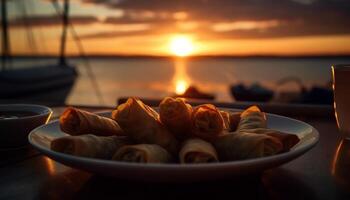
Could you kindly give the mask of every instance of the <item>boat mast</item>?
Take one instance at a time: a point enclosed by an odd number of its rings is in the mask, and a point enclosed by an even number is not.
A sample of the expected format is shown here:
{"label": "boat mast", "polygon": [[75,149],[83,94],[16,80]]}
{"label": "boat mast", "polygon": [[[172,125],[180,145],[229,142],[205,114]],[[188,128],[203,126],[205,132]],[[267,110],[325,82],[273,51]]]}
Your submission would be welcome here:
{"label": "boat mast", "polygon": [[67,34],[67,30],[69,23],[69,0],[64,0],[64,7],[62,15],[63,29],[62,28],[61,43],[60,54],[60,58],[59,62],[60,66],[67,66],[66,60],[65,58],[66,42]]}
{"label": "boat mast", "polygon": [[1,8],[2,26],[2,68],[0,69],[5,70],[6,68],[6,64],[7,60],[10,56],[10,50],[9,39],[8,28],[7,13],[7,9],[6,0],[1,0]]}

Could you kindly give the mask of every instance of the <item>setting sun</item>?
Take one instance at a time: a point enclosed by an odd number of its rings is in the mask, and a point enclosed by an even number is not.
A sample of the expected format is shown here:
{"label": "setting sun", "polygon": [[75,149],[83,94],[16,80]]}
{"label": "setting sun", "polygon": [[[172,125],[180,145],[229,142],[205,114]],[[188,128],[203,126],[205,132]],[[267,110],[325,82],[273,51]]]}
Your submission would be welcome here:
{"label": "setting sun", "polygon": [[177,56],[181,56],[182,57],[190,55],[193,51],[193,44],[190,38],[186,36],[176,36],[172,38],[170,42],[170,49],[173,54]]}

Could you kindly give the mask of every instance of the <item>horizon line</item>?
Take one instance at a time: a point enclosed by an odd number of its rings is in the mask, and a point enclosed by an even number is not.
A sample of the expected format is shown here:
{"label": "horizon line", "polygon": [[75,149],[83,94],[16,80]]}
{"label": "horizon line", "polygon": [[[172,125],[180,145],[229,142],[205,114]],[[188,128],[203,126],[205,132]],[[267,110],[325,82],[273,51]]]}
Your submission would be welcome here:
{"label": "horizon line", "polygon": [[[180,57],[172,55],[158,55],[136,54],[98,54],[76,55],[68,55],[64,57],[69,58],[81,58],[85,57],[94,58],[179,58],[183,59],[202,58],[325,58],[350,57],[350,53],[346,53],[342,54],[289,54],[291,55],[283,54],[259,54],[237,55],[231,54],[233,55],[222,54],[212,55],[214,54],[206,55],[191,55],[183,57]],[[17,54],[9,56],[12,58],[59,58],[59,55],[45,54],[38,54],[34,55],[26,54]],[[0,59],[4,56],[0,55]]]}

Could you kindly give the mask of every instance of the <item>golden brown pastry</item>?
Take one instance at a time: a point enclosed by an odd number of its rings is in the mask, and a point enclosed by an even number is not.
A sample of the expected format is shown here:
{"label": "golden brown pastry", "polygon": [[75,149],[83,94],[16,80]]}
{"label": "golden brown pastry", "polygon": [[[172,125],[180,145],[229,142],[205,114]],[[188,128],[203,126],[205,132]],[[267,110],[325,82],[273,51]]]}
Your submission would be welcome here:
{"label": "golden brown pastry", "polygon": [[240,121],[238,125],[237,130],[238,132],[245,131],[249,131],[250,129],[261,128],[267,128],[267,121],[265,113],[260,110],[257,106],[252,106],[242,112],[240,116]]}
{"label": "golden brown pastry", "polygon": [[278,139],[283,145],[283,150],[281,151],[285,152],[288,151],[298,143],[299,143],[300,140],[298,136],[293,134],[286,133],[271,129],[258,128],[256,129],[251,129],[250,132],[260,134],[265,134],[273,137]]}
{"label": "golden brown pastry", "polygon": [[160,121],[167,127],[170,132],[174,134],[177,138],[181,140],[186,138],[190,136],[192,117],[191,119],[192,111],[192,106],[188,104],[181,98],[177,98],[175,99],[171,97],[165,97],[161,103],[160,102],[159,109]]}
{"label": "golden brown pastry", "polygon": [[172,161],[172,157],[165,149],[158,145],[152,144],[139,144],[135,145],[127,145],[120,148],[115,154],[112,159],[114,160],[130,162],[141,163],[168,163]]}
{"label": "golden brown pastry", "polygon": [[109,118],[100,116],[96,114],[85,111],[75,108],[69,106],[63,113],[60,117],[59,122],[61,130],[68,134],[73,135],[92,134],[102,136],[121,135],[125,135],[118,123],[113,120]]}
{"label": "golden brown pastry", "polygon": [[209,143],[201,139],[193,138],[185,141],[181,149],[179,155],[181,164],[182,163],[205,163],[218,162],[218,156],[216,151],[212,144]]}
{"label": "golden brown pastry", "polygon": [[205,104],[199,106],[195,108],[192,114],[192,123],[193,129],[192,131],[195,137],[196,137],[209,141],[215,140],[219,136],[224,134],[225,127],[224,120],[220,112],[214,105],[209,104]]}
{"label": "golden brown pastry", "polygon": [[135,98],[129,98],[126,103],[119,105],[117,109],[112,112],[112,118],[117,121],[122,128],[126,134],[139,143],[152,144],[157,144],[161,146],[174,155],[178,154],[178,142],[175,137],[171,134],[159,120],[159,116],[158,113],[148,106],[144,104],[139,100]]}
{"label": "golden brown pastry", "polygon": [[116,150],[125,145],[131,143],[126,137],[120,136],[97,136],[90,134],[86,135],[74,136],[68,136],[62,137],[55,139],[51,142],[51,149],[55,151],[72,155],[85,157],[105,159],[111,159],[111,158]]}
{"label": "golden brown pastry", "polygon": [[282,151],[283,147],[282,143],[277,139],[273,137],[264,134],[260,134],[245,132],[236,133],[232,133],[224,135],[218,138],[214,143],[214,145],[219,155],[220,160],[229,161],[256,158],[267,156],[274,155]]}
{"label": "golden brown pastry", "polygon": [[225,126],[225,130],[227,130],[229,132],[233,132],[237,130],[238,125],[240,121],[240,118],[241,112],[236,112],[224,111],[220,111],[221,114],[223,118]]}

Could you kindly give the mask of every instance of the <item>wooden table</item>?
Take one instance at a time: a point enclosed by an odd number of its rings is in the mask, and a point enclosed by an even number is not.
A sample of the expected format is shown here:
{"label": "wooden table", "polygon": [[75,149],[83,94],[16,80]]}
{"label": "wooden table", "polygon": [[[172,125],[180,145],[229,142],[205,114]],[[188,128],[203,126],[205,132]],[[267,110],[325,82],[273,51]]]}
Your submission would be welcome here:
{"label": "wooden table", "polygon": [[[320,133],[320,140],[317,146],[307,153],[299,158],[281,166],[256,175],[237,177],[227,177],[227,179],[208,182],[204,182],[180,184],[168,184],[133,182],[95,175],[65,166],[52,160],[36,151],[29,146],[21,149],[7,151],[1,150],[0,173],[0,199],[103,199],[111,198],[124,200],[131,199],[153,199],[157,198],[168,199],[181,199],[190,197],[197,199],[207,198],[220,199],[294,199],[350,199],[350,141],[341,141],[337,129],[335,120],[331,117],[303,117],[293,116],[313,125]],[[54,108],[56,117],[63,108]],[[94,107],[93,111],[101,110]]]}

